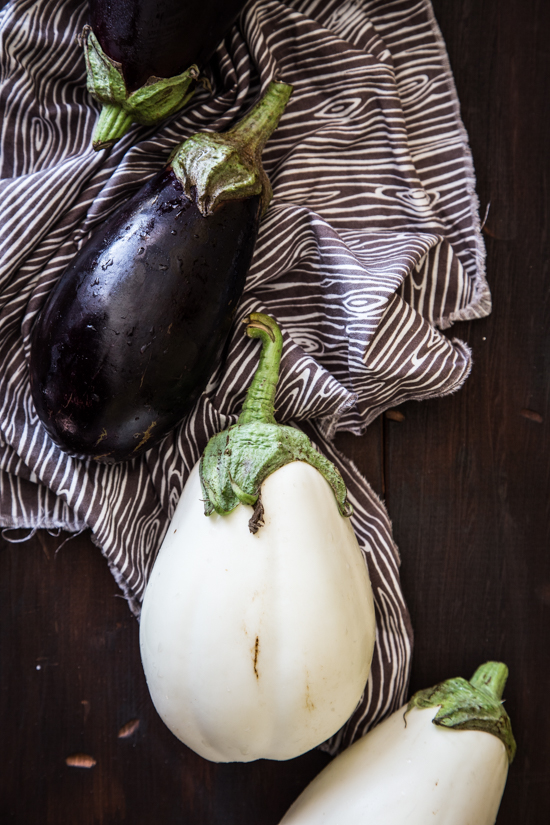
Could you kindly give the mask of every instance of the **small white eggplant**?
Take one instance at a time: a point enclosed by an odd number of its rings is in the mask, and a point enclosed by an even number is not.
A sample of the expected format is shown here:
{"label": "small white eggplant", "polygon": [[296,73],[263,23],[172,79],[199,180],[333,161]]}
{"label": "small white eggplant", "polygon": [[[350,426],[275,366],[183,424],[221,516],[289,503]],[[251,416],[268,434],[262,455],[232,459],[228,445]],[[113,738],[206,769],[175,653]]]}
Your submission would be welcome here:
{"label": "small white eggplant", "polygon": [[515,754],[515,744],[509,719],[500,702],[508,670],[502,663],[489,662],[479,667],[470,682],[460,678],[452,679],[414,695],[408,705],[397,711],[341,754],[314,779],[290,808],[279,825],[417,825],[494,825],[507,778],[508,766]]}
{"label": "small white eggplant", "polygon": [[247,335],[262,338],[262,356],[237,425],[213,438],[187,481],[145,591],[140,627],[141,654],[149,690],[160,717],[180,740],[205,758],[217,762],[294,758],[324,741],[345,723],[361,698],[370,669],[375,636],[375,621],[372,591],[365,561],[350,523],[346,489],[338,470],[314,449],[303,432],[275,424],[273,408],[282,344],[280,330],[270,317],[254,313],[248,320]]}

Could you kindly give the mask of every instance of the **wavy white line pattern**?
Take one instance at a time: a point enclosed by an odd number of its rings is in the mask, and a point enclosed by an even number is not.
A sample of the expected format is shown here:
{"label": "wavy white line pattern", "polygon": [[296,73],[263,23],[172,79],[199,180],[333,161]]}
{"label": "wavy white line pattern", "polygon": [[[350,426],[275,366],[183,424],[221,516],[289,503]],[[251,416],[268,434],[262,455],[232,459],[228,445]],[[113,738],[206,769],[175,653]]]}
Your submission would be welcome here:
{"label": "wavy white line pattern", "polygon": [[479,317],[490,312],[471,161],[443,45],[428,0],[264,0],[250,5],[207,69],[214,93],[198,92],[193,105],[157,130],[137,126],[108,154],[94,154],[89,145],[98,106],[86,95],[83,57],[74,39],[86,21],[87,4],[73,0],[13,0],[0,12],[0,107],[1,111],[0,252],[0,526],[77,530],[90,527],[135,613],[156,553],[187,477],[211,434],[235,421],[256,361],[257,343],[244,338],[236,323],[225,357],[196,406],[178,428],[140,460],[112,467],[68,458],[46,437],[30,399],[27,362],[30,330],[50,290],[92,231],[165,162],[172,148],[195,130],[226,128],[242,115],[275,75],[293,84],[295,91],[279,127],[263,152],[275,196],[262,226],[238,316],[265,310],[279,321],[286,339],[277,404],[279,420],[304,427],[323,451],[342,469],[355,510],[353,522],[369,567],[375,593],[378,633],[372,672],[362,700],[349,722],[324,747],[334,754],[405,700],[413,635],[399,583],[399,560],[386,510],[353,465],[334,450],[330,440],[339,429],[360,433],[381,411],[410,398],[420,399],[455,391],[468,374],[471,359],[467,346],[438,332],[459,319]]}

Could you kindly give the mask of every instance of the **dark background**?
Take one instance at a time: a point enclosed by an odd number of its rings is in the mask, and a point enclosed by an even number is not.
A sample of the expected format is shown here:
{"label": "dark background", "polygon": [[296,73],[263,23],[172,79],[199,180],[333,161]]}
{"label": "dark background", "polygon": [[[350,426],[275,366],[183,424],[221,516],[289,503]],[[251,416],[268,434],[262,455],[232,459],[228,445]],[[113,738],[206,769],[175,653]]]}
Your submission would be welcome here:
{"label": "dark background", "polygon": [[[494,302],[493,314],[485,320],[459,324],[449,331],[472,346],[475,366],[463,389],[453,397],[400,406],[404,421],[379,418],[364,437],[339,436],[337,442],[386,500],[402,557],[402,579],[416,634],[411,692],[455,675],[470,676],[480,662],[493,657],[508,663],[510,674],[505,696],[518,744],[497,825],[537,825],[550,820],[550,718],[546,688],[550,677],[549,432],[549,369],[548,184],[550,145],[550,3],[546,0],[434,0],[434,9],[446,42],[474,158],[482,216],[491,203],[486,225],[487,269]],[[21,825],[87,825],[119,823],[174,825],[275,825],[293,799],[328,760],[319,750],[287,763],[262,761],[245,765],[213,765],[179,744],[155,715],[143,680],[138,647],[138,626],[90,535],[53,537],[42,531],[23,544],[0,543],[0,822]],[[66,766],[66,756],[90,754],[98,763],[88,770]],[[119,737],[120,728],[136,719],[140,726],[128,737]]]}

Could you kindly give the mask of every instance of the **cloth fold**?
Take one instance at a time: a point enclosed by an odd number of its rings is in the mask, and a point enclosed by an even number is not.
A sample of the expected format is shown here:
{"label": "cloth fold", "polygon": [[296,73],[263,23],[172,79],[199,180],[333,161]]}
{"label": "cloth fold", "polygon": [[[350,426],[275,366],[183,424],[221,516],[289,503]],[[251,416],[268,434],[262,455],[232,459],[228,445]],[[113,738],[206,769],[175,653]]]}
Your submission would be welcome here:
{"label": "cloth fold", "polygon": [[[399,559],[386,509],[354,466],[334,449],[330,439],[342,429],[359,434],[382,411],[411,398],[421,399],[456,391],[468,374],[472,358],[466,345],[439,332],[459,319],[481,317],[490,311],[471,160],[444,47],[428,0],[260,0],[249,5],[206,69],[213,93],[199,88],[191,105],[157,129],[136,126],[108,153],[93,153],[91,135],[98,107],[86,92],[84,60],[75,38],[87,20],[87,4],[72,0],[11,0],[0,16],[1,54],[0,105],[3,109],[0,206],[0,527],[63,528],[76,533],[88,526],[136,614],[145,583],[187,477],[211,435],[235,421],[256,364],[256,342],[244,338],[239,320],[253,310],[269,313],[279,322],[285,341],[276,403],[278,420],[306,429],[318,447],[341,468],[354,508],[353,524],[366,558],[374,588],[378,633],[372,671],[362,701],[345,727],[323,747],[335,754],[405,700],[413,634],[399,582]],[[195,131],[226,129],[242,116],[275,76],[293,85],[294,92],[278,128],[264,150],[264,166],[273,186],[274,198],[263,221],[238,314],[223,359],[192,412],[168,436],[140,459],[111,467],[70,458],[56,447],[42,428],[32,404],[28,376],[29,337],[38,312],[70,260],[105,219],[164,164],[175,146]]]}

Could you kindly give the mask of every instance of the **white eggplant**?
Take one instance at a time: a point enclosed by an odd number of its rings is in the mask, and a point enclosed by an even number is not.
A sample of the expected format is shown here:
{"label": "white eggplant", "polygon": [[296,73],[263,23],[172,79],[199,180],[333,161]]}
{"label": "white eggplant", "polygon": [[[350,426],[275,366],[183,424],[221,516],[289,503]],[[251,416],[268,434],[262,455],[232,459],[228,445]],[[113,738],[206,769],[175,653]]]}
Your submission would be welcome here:
{"label": "white eggplant", "polygon": [[[375,636],[375,621],[372,591],[365,561],[350,523],[345,488],[337,470],[313,448],[302,432],[266,420],[266,408],[273,403],[281,343],[279,330],[268,316],[252,315],[247,334],[264,339],[263,355],[237,426],[215,437],[189,476],[146,588],[140,624],[141,653],[148,687],[159,715],[178,738],[206,759],[219,762],[293,758],[323,742],[343,725],[360,701],[370,669]],[[272,377],[266,382],[265,368]]]}
{"label": "white eggplant", "polygon": [[494,825],[507,778],[508,766],[515,752],[515,745],[508,716],[502,708],[500,697],[507,673],[505,664],[490,662],[478,669],[472,680],[454,679],[415,695],[409,704],[397,711],[341,754],[315,778],[290,808],[279,825],[387,825]]}

